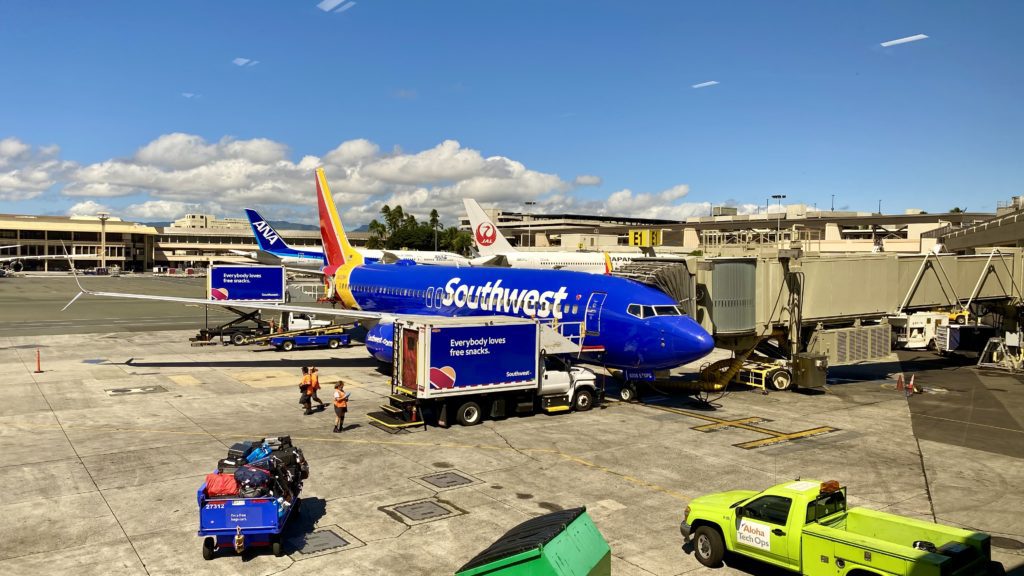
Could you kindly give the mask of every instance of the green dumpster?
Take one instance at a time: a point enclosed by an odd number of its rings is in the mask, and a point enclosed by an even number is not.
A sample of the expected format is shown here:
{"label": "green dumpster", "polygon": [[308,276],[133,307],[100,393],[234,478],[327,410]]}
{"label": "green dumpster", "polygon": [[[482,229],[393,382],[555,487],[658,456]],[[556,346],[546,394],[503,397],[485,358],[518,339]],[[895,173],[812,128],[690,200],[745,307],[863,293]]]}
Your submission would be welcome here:
{"label": "green dumpster", "polygon": [[499,575],[504,576],[611,576],[610,549],[607,543],[586,512],[585,506],[551,513],[531,519],[515,527],[459,569],[455,576]]}

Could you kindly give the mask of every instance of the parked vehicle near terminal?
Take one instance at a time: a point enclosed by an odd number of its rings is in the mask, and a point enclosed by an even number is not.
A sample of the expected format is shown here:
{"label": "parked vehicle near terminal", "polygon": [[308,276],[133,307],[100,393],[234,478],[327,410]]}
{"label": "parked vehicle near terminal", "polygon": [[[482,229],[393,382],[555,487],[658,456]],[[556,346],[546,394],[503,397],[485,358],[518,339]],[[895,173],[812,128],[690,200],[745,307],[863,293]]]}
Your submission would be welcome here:
{"label": "parked vehicle near terminal", "polygon": [[269,344],[282,351],[290,351],[296,348],[323,348],[336,349],[340,347],[346,347],[350,345],[350,336],[344,333],[341,328],[327,330],[315,331],[311,333],[302,333],[287,335],[279,335],[270,337]]}
{"label": "parked vehicle near terminal", "polygon": [[909,314],[901,314],[889,317],[888,321],[892,328],[893,347],[908,349],[935,349],[937,332],[941,327],[948,326],[952,315],[945,312],[916,312]]}
{"label": "parked vehicle near terminal", "polygon": [[705,566],[718,567],[727,551],[746,556],[789,570],[812,576],[881,575],[948,576],[981,575],[1002,567],[991,562],[990,535],[862,508],[847,509],[846,490],[836,481],[798,480],[777,485],[762,492],[739,490],[707,495],[693,499],[686,508],[680,528],[685,542],[692,543],[695,558]]}
{"label": "parked vehicle near terminal", "polygon": [[392,393],[382,412],[371,413],[370,418],[380,425],[395,428],[423,425],[430,420],[447,427],[452,420],[467,426],[479,424],[485,417],[500,418],[516,414],[590,410],[601,394],[595,373],[548,353],[571,350],[573,345],[548,326],[531,319],[508,317],[473,317],[451,318],[435,317],[394,323],[394,341],[397,347],[393,365]]}

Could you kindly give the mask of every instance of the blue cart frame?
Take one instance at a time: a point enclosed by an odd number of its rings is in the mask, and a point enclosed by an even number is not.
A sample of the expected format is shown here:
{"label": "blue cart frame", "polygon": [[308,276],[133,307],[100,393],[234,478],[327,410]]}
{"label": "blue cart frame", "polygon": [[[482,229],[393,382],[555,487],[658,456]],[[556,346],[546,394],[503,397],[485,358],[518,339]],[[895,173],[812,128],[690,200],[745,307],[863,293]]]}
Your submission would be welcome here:
{"label": "blue cart frame", "polygon": [[203,557],[207,560],[211,560],[219,549],[233,549],[237,554],[250,547],[270,546],[275,556],[281,556],[283,552],[281,534],[292,513],[299,508],[300,498],[296,495],[292,504],[286,510],[283,516],[279,517],[276,499],[272,497],[252,498],[226,497],[206,497],[206,482],[197,491],[200,525],[197,535],[204,537],[203,548]]}

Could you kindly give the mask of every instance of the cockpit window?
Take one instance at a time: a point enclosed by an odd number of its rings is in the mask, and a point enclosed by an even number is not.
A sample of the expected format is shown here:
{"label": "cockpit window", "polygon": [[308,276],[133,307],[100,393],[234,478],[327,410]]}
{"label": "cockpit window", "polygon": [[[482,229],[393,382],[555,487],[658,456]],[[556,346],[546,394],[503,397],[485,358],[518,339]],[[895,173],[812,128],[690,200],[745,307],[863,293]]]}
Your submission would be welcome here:
{"label": "cockpit window", "polygon": [[635,317],[643,319],[651,318],[657,316],[679,316],[684,314],[675,305],[660,305],[654,306],[635,304],[630,304],[627,308],[627,313]]}

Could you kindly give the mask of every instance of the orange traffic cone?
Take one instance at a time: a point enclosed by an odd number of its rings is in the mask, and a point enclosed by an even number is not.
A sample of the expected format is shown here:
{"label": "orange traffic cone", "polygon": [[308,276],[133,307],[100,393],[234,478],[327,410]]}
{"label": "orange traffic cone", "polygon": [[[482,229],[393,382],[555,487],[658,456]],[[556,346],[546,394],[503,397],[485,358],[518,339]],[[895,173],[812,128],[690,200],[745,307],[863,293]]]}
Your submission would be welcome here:
{"label": "orange traffic cone", "polygon": [[905,389],[904,379],[902,374],[899,374],[897,380],[895,389],[898,391],[901,391]]}
{"label": "orange traffic cone", "polygon": [[915,376],[917,375],[912,375],[907,385],[907,391],[912,394],[918,392],[918,391],[915,386]]}

